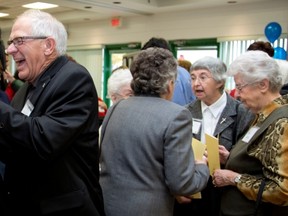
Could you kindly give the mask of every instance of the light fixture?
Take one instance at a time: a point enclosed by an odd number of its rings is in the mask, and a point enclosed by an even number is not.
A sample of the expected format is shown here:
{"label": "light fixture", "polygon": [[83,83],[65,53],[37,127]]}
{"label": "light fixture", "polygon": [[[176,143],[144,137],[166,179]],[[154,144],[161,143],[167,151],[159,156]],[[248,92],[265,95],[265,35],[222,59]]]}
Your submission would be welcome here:
{"label": "light fixture", "polygon": [[35,2],[33,3],[22,5],[22,7],[34,9],[46,9],[58,7],[58,5],[52,4],[41,2]]}
{"label": "light fixture", "polygon": [[5,13],[1,13],[0,11],[0,17],[10,16],[8,15],[10,14]]}

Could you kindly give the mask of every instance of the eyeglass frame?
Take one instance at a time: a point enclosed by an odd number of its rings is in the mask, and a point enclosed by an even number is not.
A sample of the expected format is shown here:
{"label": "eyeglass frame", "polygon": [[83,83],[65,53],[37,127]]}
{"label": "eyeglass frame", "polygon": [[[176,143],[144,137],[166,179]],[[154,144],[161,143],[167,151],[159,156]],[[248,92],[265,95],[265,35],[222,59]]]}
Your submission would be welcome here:
{"label": "eyeglass frame", "polygon": [[29,40],[30,39],[34,40],[41,39],[46,39],[49,37],[45,36],[20,36],[22,37],[17,37],[7,41],[7,45],[9,46],[13,43],[14,46],[17,47],[23,44],[25,40]]}
{"label": "eyeglass frame", "polygon": [[192,74],[189,76],[191,76],[191,80],[194,82],[197,80],[199,80],[200,83],[204,83],[207,82],[208,79],[215,79],[211,76],[209,76],[205,74],[200,74],[200,76],[196,76]]}
{"label": "eyeglass frame", "polygon": [[235,89],[239,92],[241,92],[243,89],[244,88],[247,86],[252,85],[256,83],[258,83],[258,81],[256,82],[248,83],[237,85],[235,85]]}

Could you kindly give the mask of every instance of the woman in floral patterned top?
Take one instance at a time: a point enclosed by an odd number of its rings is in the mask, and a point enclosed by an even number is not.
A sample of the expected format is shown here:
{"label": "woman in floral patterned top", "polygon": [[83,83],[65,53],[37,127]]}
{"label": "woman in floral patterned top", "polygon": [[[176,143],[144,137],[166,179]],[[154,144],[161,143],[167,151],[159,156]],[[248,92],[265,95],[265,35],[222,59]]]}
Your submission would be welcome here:
{"label": "woman in floral patterned top", "polygon": [[[265,130],[255,139],[255,135],[257,131],[264,127],[265,121],[275,110],[288,104],[288,95],[281,96],[279,92],[282,86],[282,79],[277,62],[266,53],[262,51],[248,51],[237,58],[230,66],[228,70],[228,74],[233,76],[240,99],[247,108],[257,115],[253,124],[247,132],[237,143],[230,153],[220,152],[220,157],[227,158],[225,169],[219,169],[214,171],[213,178],[213,182],[216,187],[223,187],[223,193],[221,201],[221,215],[226,216],[239,215],[243,216],[248,215],[288,215],[288,111],[288,107],[275,118],[271,122]],[[257,212],[255,212],[257,196],[261,183],[265,179],[265,184],[260,205]]]}

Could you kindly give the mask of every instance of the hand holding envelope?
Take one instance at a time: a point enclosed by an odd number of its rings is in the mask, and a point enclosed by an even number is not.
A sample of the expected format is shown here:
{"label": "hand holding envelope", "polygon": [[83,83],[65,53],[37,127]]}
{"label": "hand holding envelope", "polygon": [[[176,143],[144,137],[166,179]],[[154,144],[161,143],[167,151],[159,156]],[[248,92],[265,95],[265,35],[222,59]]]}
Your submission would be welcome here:
{"label": "hand holding envelope", "polygon": [[208,164],[211,176],[215,169],[220,169],[220,165],[219,148],[219,143],[218,138],[215,137],[207,134],[205,134],[206,145],[202,143],[198,140],[194,138],[192,138],[192,147],[194,154],[196,160],[202,160],[204,154],[205,155],[206,155],[205,151],[207,151],[208,157]]}
{"label": "hand holding envelope", "polygon": [[[205,145],[198,140],[194,138],[192,138],[192,143],[191,143],[194,154],[195,160],[202,160],[204,154],[206,149],[206,145]],[[197,199],[201,199],[201,194],[199,191],[198,193],[191,195],[190,198]]]}
{"label": "hand holding envelope", "polygon": [[[192,147],[194,154],[196,160],[202,160],[204,154],[207,149],[208,157],[208,166],[210,171],[210,175],[212,175],[215,169],[220,169],[219,147],[219,143],[218,138],[216,138],[207,134],[205,134],[206,145],[205,145],[198,140],[194,138],[192,140]],[[189,196],[192,198],[201,198],[201,194],[200,192]]]}
{"label": "hand holding envelope", "polygon": [[211,177],[215,169],[220,169],[220,165],[219,148],[219,142],[218,138],[215,137],[207,134],[205,134],[206,145],[207,149],[208,157],[208,165],[210,172]]}

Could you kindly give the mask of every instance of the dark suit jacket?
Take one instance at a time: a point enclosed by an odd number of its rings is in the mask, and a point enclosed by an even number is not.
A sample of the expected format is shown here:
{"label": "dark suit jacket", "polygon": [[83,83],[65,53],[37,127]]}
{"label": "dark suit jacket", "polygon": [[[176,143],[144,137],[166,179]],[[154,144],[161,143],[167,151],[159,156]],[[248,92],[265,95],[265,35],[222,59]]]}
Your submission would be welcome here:
{"label": "dark suit jacket", "polygon": [[8,191],[8,198],[11,209],[11,215],[79,215],[83,216],[98,215],[104,215],[101,189],[98,183],[99,174],[98,163],[98,108],[97,93],[91,77],[86,69],[80,65],[70,61],[65,57],[59,57],[46,69],[37,81],[30,100],[34,107],[29,117],[20,113],[26,101],[26,97],[28,86],[27,82],[19,89],[12,102],[13,108],[0,102],[0,159],[6,163],[5,183]]}
{"label": "dark suit jacket", "polygon": [[[247,129],[254,118],[254,114],[253,114],[247,109],[244,106],[240,101],[236,100],[226,93],[227,97],[227,103],[223,111],[215,128],[214,135],[215,137],[219,137],[219,144],[224,145],[226,149],[230,151],[232,147],[236,142],[243,134]],[[201,104],[201,100],[196,100],[186,106],[191,113],[192,118],[201,119],[203,118],[202,113]],[[194,137],[199,140],[201,139],[201,128],[197,134],[193,134],[193,138]]]}

